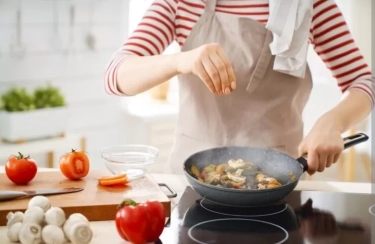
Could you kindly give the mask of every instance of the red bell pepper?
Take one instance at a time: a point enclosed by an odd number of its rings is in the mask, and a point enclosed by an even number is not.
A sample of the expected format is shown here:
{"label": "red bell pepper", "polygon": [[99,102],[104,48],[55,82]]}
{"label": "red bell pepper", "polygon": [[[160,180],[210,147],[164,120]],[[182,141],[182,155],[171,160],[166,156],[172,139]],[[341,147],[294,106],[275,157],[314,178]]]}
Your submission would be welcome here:
{"label": "red bell pepper", "polygon": [[165,222],[165,211],[163,206],[160,202],[156,201],[147,201],[147,202],[138,204],[132,200],[126,198],[119,206],[116,216],[115,221],[117,230],[120,236],[125,240],[132,243],[137,244],[142,244],[152,242],[156,242],[162,233],[164,228]]}

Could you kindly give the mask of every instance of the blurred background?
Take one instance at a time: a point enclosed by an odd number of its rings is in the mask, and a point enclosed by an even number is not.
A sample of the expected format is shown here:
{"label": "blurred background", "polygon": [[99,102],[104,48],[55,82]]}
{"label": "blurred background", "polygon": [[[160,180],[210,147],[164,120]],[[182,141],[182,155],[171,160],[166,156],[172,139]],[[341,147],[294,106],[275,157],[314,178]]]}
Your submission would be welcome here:
{"label": "blurred background", "polygon": [[[132,98],[123,98],[107,95],[104,90],[104,69],[111,56],[122,44],[139,22],[152,0],[0,0],[0,93],[3,97],[3,109],[0,113],[0,165],[4,165],[9,156],[18,152],[32,156],[38,163],[40,167],[58,167],[59,156],[73,149],[83,149],[90,155],[92,168],[105,168],[100,151],[104,146],[119,144],[146,144],[155,146],[161,151],[153,173],[165,173],[165,163],[172,145],[176,119],[178,114],[178,84],[175,78],[150,91]],[[337,103],[341,95],[335,81],[319,57],[312,51],[309,56],[309,61],[314,77],[314,89],[304,115],[306,134],[318,117]],[[346,151],[340,162],[323,173],[313,177],[312,180],[331,180],[369,182],[371,173],[371,143],[369,142]],[[335,0],[344,14],[354,37],[367,61],[371,64],[371,0]],[[363,125],[353,129],[350,133],[360,130],[370,134],[370,121],[366,121]],[[179,47],[175,42],[165,51],[170,53],[179,51]],[[34,103],[30,103],[30,97],[36,94],[40,99]]]}

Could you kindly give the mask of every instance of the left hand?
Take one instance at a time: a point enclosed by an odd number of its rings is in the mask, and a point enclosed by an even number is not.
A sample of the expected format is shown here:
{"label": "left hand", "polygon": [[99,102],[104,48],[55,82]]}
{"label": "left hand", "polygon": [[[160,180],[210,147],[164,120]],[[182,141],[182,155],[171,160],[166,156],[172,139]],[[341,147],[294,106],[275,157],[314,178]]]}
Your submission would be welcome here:
{"label": "left hand", "polygon": [[335,127],[331,119],[325,118],[320,118],[316,123],[309,133],[303,140],[298,148],[300,157],[307,154],[308,168],[308,173],[311,175],[317,171],[322,172],[326,169],[324,168],[329,168],[333,163],[337,162],[344,148],[344,143],[343,139],[341,135],[341,131]]}

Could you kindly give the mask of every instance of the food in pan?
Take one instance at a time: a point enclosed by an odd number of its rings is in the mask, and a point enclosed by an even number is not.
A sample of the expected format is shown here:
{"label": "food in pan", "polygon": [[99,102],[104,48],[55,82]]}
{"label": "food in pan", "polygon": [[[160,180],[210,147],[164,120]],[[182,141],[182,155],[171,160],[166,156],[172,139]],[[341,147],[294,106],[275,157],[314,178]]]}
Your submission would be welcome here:
{"label": "food in pan", "polygon": [[260,169],[252,163],[244,161],[243,159],[239,159],[235,160],[231,159],[227,163],[216,165],[212,164],[208,165],[201,169],[199,169],[194,163],[191,167],[191,175],[197,179],[202,182],[220,187],[239,189],[265,189],[274,188],[278,187],[282,185],[277,179],[270,177],[260,171]]}

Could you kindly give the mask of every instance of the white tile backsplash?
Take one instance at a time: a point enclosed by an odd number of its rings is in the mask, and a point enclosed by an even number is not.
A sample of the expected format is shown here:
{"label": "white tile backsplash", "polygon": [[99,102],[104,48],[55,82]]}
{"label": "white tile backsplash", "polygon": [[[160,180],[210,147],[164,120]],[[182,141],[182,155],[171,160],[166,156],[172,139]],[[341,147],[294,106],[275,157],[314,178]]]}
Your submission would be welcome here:
{"label": "white tile backsplash", "polygon": [[[67,25],[59,25],[59,29],[53,28],[52,24],[35,24],[33,25],[26,25],[23,29],[21,43],[26,52],[37,55],[41,53],[65,53],[70,50],[74,50],[76,52],[84,52],[91,51],[88,46],[86,41],[89,34],[91,34],[95,39],[95,50],[101,51],[103,50],[116,50],[124,41],[127,34],[120,24],[104,24],[91,26],[88,24],[81,24],[71,28]],[[0,31],[1,35],[0,42],[0,55],[4,55],[12,53],[14,50],[13,46],[17,40],[16,31],[13,25],[0,25]]]}
{"label": "white tile backsplash", "polygon": [[[111,56],[125,40],[128,33],[128,0],[0,0],[0,93],[14,85],[21,85],[30,90],[49,81],[53,85],[58,86],[65,95],[69,106],[69,115],[66,122],[68,123],[70,132],[82,133],[87,136],[87,151],[91,155],[94,169],[100,161],[100,148],[108,144],[121,143],[125,141],[123,112],[119,98],[107,95],[104,90],[104,73],[105,67]],[[17,44],[17,12],[19,5],[21,9],[21,50]],[[86,42],[87,33],[92,33],[95,39],[95,50],[90,50]],[[45,161],[44,156],[39,157]]]}
{"label": "white tile backsplash", "polygon": [[26,55],[24,58],[20,58],[13,54],[3,55],[0,58],[0,82],[16,82],[20,80],[26,80],[30,81],[37,80],[68,78],[91,76],[95,75],[104,79],[104,74],[105,66],[113,52],[113,50],[106,50],[104,51],[89,52],[81,53],[77,52],[69,55],[62,53],[46,53],[28,54],[26,50]]}
{"label": "white tile backsplash", "polygon": [[19,6],[18,1],[14,0],[0,0],[0,25],[5,24],[11,24],[16,23],[16,12]]}
{"label": "white tile backsplash", "polygon": [[[16,2],[20,2],[21,4],[21,8],[22,22],[25,23],[49,23],[53,21],[54,10],[54,6],[55,2],[59,2],[55,0],[16,0]],[[57,10],[57,6],[56,4],[56,8]]]}

